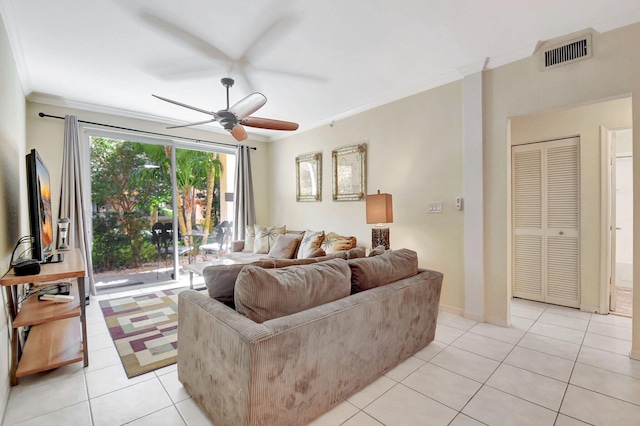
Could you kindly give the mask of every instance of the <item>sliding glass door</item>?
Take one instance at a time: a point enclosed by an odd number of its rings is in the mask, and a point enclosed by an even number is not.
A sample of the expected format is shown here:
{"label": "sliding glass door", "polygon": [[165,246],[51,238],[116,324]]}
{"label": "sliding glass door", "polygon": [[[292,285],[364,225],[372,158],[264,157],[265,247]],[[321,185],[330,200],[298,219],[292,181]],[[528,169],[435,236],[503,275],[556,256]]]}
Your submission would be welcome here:
{"label": "sliding glass door", "polygon": [[[117,291],[180,279],[180,270],[182,265],[206,260],[224,247],[216,244],[219,227],[227,218],[229,203],[224,200],[228,184],[227,164],[234,156],[196,149],[176,148],[172,142],[154,143],[90,135],[90,146],[92,217],[92,256],[97,292]],[[199,250],[203,243],[208,250]]]}

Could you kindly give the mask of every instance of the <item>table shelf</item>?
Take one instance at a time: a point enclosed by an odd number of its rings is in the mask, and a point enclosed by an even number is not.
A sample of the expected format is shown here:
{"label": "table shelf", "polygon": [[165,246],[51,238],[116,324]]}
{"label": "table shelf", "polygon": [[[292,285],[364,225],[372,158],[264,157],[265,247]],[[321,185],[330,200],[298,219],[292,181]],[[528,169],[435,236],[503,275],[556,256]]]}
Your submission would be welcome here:
{"label": "table shelf", "polygon": [[[52,264],[43,264],[38,275],[18,276],[11,270],[0,279],[0,285],[5,287],[12,327],[11,344],[11,368],[10,375],[11,385],[16,385],[20,377],[56,368],[79,361],[84,361],[84,366],[88,367],[88,355],[86,325],[85,290],[84,283],[85,269],[83,257],[79,249],[75,249],[65,253],[65,258],[63,262]],[[39,301],[36,294],[19,303],[18,287],[27,284],[47,283],[56,280],[71,280],[70,294],[74,296],[73,302]],[[31,326],[22,348],[18,337],[20,328]]]}
{"label": "table shelf", "polygon": [[82,343],[79,320],[75,318],[69,318],[32,326],[25,345],[23,355],[20,359],[16,373],[16,378],[60,367],[72,363],[82,361],[83,357]]}
{"label": "table shelf", "polygon": [[34,325],[41,324],[46,322],[81,316],[80,303],[78,292],[78,285],[71,285],[70,295],[74,296],[73,302],[63,302],[59,303],[52,301],[39,301],[37,295],[32,295],[23,302],[19,312],[13,323],[14,327],[23,327],[27,325]]}

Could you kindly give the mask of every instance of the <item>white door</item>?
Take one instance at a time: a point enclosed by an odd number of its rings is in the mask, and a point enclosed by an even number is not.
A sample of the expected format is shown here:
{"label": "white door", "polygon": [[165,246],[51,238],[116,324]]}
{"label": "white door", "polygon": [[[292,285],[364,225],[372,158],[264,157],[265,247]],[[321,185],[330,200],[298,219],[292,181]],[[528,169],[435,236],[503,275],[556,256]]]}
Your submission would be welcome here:
{"label": "white door", "polygon": [[579,196],[579,137],[519,146],[512,149],[513,251],[513,270],[514,296],[534,300],[574,307],[580,306]]}

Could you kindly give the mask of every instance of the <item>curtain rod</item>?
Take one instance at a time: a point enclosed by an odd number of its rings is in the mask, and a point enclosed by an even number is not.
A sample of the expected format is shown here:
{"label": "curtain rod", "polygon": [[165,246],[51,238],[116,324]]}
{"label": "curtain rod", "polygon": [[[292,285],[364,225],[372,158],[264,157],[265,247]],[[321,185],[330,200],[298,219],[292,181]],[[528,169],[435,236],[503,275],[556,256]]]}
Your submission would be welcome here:
{"label": "curtain rod", "polygon": [[[225,143],[208,141],[204,140],[178,136],[171,135],[148,131],[135,129],[100,123],[81,120],[78,120],[78,122],[88,124],[96,125],[122,130],[130,131],[152,135],[184,140],[193,141],[197,143],[201,143],[201,142],[237,148],[237,145]],[[51,115],[40,112],[38,115],[41,117],[55,118],[64,120],[66,118],[63,117]],[[257,150],[257,147],[248,147],[253,150]]]}

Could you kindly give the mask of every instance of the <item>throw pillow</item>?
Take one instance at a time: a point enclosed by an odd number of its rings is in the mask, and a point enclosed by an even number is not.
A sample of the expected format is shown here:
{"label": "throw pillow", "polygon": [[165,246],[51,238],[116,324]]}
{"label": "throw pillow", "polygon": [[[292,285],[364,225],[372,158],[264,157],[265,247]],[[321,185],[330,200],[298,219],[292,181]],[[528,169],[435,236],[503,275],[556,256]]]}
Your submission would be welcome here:
{"label": "throw pillow", "polygon": [[274,244],[278,236],[285,233],[285,226],[279,227],[269,227],[261,225],[255,225],[255,238],[253,250],[253,253],[264,254],[268,254],[272,245]]}
{"label": "throw pillow", "polygon": [[265,269],[247,265],[238,276],[235,293],[235,302],[237,311],[257,323],[303,311],[348,296],[350,292],[350,270],[345,260],[338,259],[307,265],[293,266],[277,269]]}
{"label": "throw pillow", "polygon": [[388,251],[377,256],[371,257],[351,259],[347,261],[351,269],[352,293],[355,293],[373,288],[409,277],[417,274],[418,270],[417,252],[406,249],[399,249],[401,250]]}
{"label": "throw pillow", "polygon": [[329,232],[331,233],[326,234],[324,238],[322,243],[322,247],[328,255],[329,254],[334,253],[338,251],[342,251],[351,249],[355,247],[357,242],[356,237],[345,237],[338,234],[334,232]]}
{"label": "throw pillow", "polygon": [[297,259],[305,258],[314,251],[321,247],[322,242],[324,238],[324,231],[318,231],[306,230],[304,234],[303,238],[298,249]]}
{"label": "throw pillow", "polygon": [[245,240],[244,246],[242,251],[245,252],[253,252],[255,237],[255,227],[254,225],[250,225],[246,227],[245,234]]}
{"label": "throw pillow", "polygon": [[315,258],[322,257],[326,256],[326,252],[321,248],[319,248],[308,254],[306,258]]}
{"label": "throw pillow", "polygon": [[283,234],[276,237],[275,243],[271,247],[268,254],[269,257],[278,258],[291,259],[294,255],[302,239],[303,235],[301,234]]}
{"label": "throw pillow", "polygon": [[372,257],[385,253],[386,250],[384,245],[379,245],[371,250],[369,254],[369,257]]}

